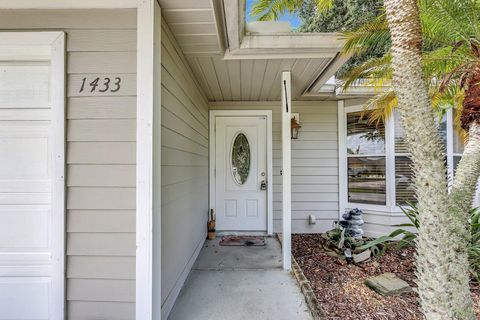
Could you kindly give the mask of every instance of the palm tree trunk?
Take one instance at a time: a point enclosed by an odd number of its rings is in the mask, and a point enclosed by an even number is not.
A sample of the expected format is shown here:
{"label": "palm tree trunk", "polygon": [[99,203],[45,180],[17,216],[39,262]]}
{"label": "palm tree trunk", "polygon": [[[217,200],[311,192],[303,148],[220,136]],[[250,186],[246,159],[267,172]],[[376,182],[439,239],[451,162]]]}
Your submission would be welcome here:
{"label": "palm tree trunk", "polygon": [[455,319],[476,319],[473,307],[469,284],[470,280],[469,265],[467,249],[470,243],[471,232],[470,232],[469,213],[472,207],[472,203],[475,193],[478,180],[480,173],[480,124],[474,122],[469,127],[469,137],[461,160],[456,170],[449,204],[450,213],[453,218],[450,241],[451,250],[456,253],[456,261],[449,270],[451,282],[449,288],[449,293],[452,311]]}
{"label": "palm tree trunk", "polygon": [[448,212],[448,199],[446,166],[444,162],[444,149],[435,122],[435,116],[432,110],[425,80],[423,76],[421,57],[422,37],[417,0],[384,0],[387,19],[392,38],[392,51],[393,85],[398,97],[398,108],[405,131],[413,166],[415,187],[418,204],[420,226],[417,241],[416,268],[418,292],[423,313],[427,319],[455,319],[450,304],[448,290],[449,284],[448,269],[456,264],[456,255],[449,244],[451,217]]}
{"label": "palm tree trunk", "polygon": [[452,305],[452,309],[456,319],[475,319],[470,291],[466,291],[465,288],[469,288],[470,279],[468,257],[466,250],[470,242],[471,232],[470,234],[468,218],[480,173],[480,66],[476,67],[473,76],[469,79],[461,118],[462,126],[469,133],[463,156],[456,171],[450,196],[450,213],[454,218],[454,222],[452,232],[454,236],[450,238],[455,241],[453,250],[457,253],[457,263],[454,268],[450,269],[450,276],[452,280],[450,288],[450,293]]}

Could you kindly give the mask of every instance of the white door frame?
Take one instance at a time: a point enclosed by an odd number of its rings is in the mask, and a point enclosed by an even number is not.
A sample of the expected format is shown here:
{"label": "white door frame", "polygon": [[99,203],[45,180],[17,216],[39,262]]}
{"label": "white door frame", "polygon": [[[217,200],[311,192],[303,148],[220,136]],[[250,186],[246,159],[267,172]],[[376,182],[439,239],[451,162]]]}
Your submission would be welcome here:
{"label": "white door frame", "polygon": [[260,116],[265,116],[267,120],[267,140],[266,138],[267,144],[267,181],[268,185],[267,192],[267,231],[268,235],[273,235],[273,168],[272,145],[272,110],[210,110],[209,113],[209,208],[215,209],[216,198],[215,189],[215,184],[216,180],[215,173],[215,157],[216,151],[215,147],[216,143],[215,130],[216,117],[237,117]]}
{"label": "white door frame", "polygon": [[0,32],[0,44],[9,44],[7,50],[0,50],[2,60],[41,60],[50,61],[50,71],[51,119],[51,130],[52,148],[51,152],[52,166],[52,201],[51,205],[52,215],[52,297],[49,308],[53,319],[64,319],[65,315],[65,87],[65,32]]}

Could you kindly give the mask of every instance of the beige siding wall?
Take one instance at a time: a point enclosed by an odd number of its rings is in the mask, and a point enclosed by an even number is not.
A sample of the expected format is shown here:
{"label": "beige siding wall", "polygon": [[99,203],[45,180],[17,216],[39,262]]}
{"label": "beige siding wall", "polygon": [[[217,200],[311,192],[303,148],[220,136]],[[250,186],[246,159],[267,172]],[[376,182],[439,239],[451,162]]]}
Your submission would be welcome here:
{"label": "beige siding wall", "polygon": [[[337,102],[303,102],[292,102],[292,112],[300,114],[301,129],[298,140],[292,140],[292,232],[297,233],[321,232],[330,229],[334,220],[338,220],[338,163]],[[222,110],[273,110],[273,196],[274,218],[274,232],[281,232],[282,210],[282,188],[280,172],[281,168],[281,111],[280,102],[274,103],[252,103],[245,102],[229,104],[225,103],[219,104],[211,103],[211,109]],[[314,225],[309,225],[308,220],[310,214],[316,215],[317,223]]]}
{"label": "beige siding wall", "polygon": [[162,257],[161,261],[162,283],[162,312],[164,316],[170,311],[177,296],[206,237],[206,224],[208,208],[208,105],[205,97],[199,88],[173,36],[165,24],[162,29],[162,132],[162,241]]}
{"label": "beige siding wall", "polygon": [[[135,135],[136,100],[135,96],[136,68],[136,10],[49,10],[17,11],[0,11],[0,29],[6,30],[33,31],[58,30],[67,32],[67,90],[68,94],[67,109],[67,301],[69,319],[134,319],[135,299]],[[124,86],[117,94],[106,97],[96,93],[79,94],[80,82],[85,77],[105,76],[122,77]]]}

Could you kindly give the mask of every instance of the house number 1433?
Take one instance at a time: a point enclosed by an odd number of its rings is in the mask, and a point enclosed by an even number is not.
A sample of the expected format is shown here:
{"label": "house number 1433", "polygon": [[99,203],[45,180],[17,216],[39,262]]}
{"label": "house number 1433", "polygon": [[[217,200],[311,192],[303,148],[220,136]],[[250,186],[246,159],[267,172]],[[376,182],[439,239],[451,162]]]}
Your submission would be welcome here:
{"label": "house number 1433", "polygon": [[104,93],[108,91],[113,93],[118,92],[121,88],[121,81],[122,81],[120,77],[115,77],[114,79],[107,77],[102,79],[98,77],[91,82],[87,81],[87,78],[83,78],[81,87],[79,91],[80,93],[88,90],[88,91],[93,93],[97,91],[101,93]]}

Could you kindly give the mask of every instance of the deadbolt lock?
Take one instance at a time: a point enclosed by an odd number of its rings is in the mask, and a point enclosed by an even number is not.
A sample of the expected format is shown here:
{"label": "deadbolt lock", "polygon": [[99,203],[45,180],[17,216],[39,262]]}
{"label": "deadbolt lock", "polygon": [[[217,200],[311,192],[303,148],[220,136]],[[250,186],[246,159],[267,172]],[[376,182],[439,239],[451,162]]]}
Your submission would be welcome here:
{"label": "deadbolt lock", "polygon": [[267,182],[264,180],[261,181],[260,190],[267,190]]}

